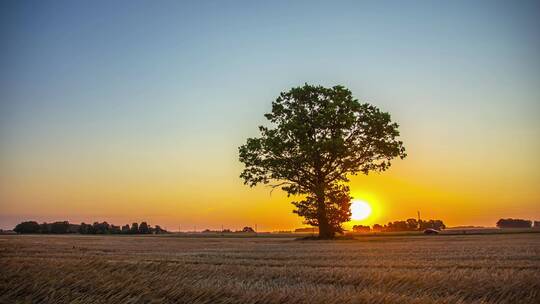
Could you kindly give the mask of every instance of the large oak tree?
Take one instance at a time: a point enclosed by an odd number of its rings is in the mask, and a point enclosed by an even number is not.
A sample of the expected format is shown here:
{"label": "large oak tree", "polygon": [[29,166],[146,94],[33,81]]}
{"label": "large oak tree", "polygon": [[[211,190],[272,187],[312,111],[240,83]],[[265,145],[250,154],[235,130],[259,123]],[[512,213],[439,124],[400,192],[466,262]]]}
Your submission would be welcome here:
{"label": "large oak tree", "polygon": [[319,227],[319,238],[333,238],[336,232],[342,232],[342,224],[350,219],[350,201],[349,188],[344,184],[349,181],[347,176],[362,173],[367,174],[372,171],[384,171],[389,168],[391,160],[397,157],[404,158],[406,154],[402,142],[398,139],[399,133],[397,124],[391,121],[390,115],[367,103],[360,103],[343,85],[330,88],[305,84],[282,93],[272,104],[272,111],[264,116],[271,122],[266,126],[259,126],[261,137],[247,139],[247,143],[239,148],[239,159],[246,167],[240,175],[246,185],[269,184],[273,187],[280,187],[290,195],[300,195],[305,199],[292,203],[297,207],[294,212],[306,219],[306,223]]}

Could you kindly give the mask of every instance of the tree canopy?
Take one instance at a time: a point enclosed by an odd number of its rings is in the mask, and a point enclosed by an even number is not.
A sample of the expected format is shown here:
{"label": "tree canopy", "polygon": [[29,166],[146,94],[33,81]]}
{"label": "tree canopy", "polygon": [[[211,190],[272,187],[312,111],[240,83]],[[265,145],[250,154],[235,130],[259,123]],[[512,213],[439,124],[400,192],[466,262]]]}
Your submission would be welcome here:
{"label": "tree canopy", "polygon": [[16,225],[16,226],[13,230],[18,233],[39,233],[40,231],[40,226],[37,222],[33,221],[26,221]]}
{"label": "tree canopy", "polygon": [[280,187],[290,195],[302,195],[305,199],[292,203],[297,207],[294,212],[306,218],[306,223],[319,227],[319,237],[324,238],[332,238],[336,232],[342,232],[342,223],[350,219],[350,201],[349,188],[345,183],[349,181],[347,176],[362,173],[367,174],[372,171],[384,171],[390,167],[392,159],[406,157],[404,145],[399,139],[398,125],[392,121],[389,114],[368,103],[361,103],[353,97],[351,91],[342,86],[328,88],[306,84],[282,93],[272,104],[272,112],[265,114],[270,126],[259,126],[260,137],[247,139],[247,143],[239,147],[239,159],[246,167],[240,175],[246,185],[269,184],[273,187]]}
{"label": "tree canopy", "polygon": [[497,223],[496,222],[497,227],[502,228],[531,228],[532,226],[532,222],[531,220],[517,219],[509,218],[507,219],[499,219]]}

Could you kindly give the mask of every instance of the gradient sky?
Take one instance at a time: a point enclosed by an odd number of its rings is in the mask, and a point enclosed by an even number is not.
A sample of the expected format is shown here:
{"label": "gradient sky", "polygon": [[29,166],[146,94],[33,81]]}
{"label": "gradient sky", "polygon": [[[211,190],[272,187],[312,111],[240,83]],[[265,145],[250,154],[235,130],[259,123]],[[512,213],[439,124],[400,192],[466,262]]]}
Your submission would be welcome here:
{"label": "gradient sky", "polygon": [[21,220],[89,222],[105,220],[117,224],[144,220],[176,230],[228,227],[234,229],[257,224],[260,230],[287,230],[302,226],[285,194],[263,187],[249,188],[241,183],[237,147],[256,134],[278,93],[303,83],[347,86],[358,99],[372,103],[391,113],[400,126],[409,157],[382,174],[353,177],[350,184],[353,196],[370,202],[375,212],[364,224],[415,217],[418,209],[425,218],[441,218],[449,225],[493,225],[500,217],[517,217],[540,220],[540,1],[525,1],[185,1],[1,1],[0,14],[0,228],[11,228]]}

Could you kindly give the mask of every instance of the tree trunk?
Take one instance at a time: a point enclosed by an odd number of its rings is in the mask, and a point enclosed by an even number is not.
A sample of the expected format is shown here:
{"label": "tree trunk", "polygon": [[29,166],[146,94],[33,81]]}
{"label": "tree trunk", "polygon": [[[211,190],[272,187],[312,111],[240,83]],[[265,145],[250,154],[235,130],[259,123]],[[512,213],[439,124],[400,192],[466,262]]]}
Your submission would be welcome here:
{"label": "tree trunk", "polygon": [[326,212],[325,199],[324,190],[322,190],[317,192],[317,218],[319,226],[319,239],[334,239],[335,233],[333,229],[329,223],[328,217]]}
{"label": "tree trunk", "polygon": [[330,225],[329,226],[328,220],[326,217],[324,218],[319,219],[319,238],[322,239],[332,239],[335,237],[335,233]]}

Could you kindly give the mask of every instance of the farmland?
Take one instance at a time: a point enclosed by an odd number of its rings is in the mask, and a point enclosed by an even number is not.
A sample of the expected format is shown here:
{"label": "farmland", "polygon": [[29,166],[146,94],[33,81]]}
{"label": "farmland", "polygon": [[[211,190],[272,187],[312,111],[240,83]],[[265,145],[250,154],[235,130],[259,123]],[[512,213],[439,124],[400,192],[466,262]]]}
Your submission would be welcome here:
{"label": "farmland", "polygon": [[527,234],[418,236],[385,236],[359,237],[353,240],[327,241],[300,241],[289,238],[242,238],[154,236],[90,236],[70,235],[0,236],[0,303],[28,302],[63,303],[289,303],[540,303],[540,233]]}

